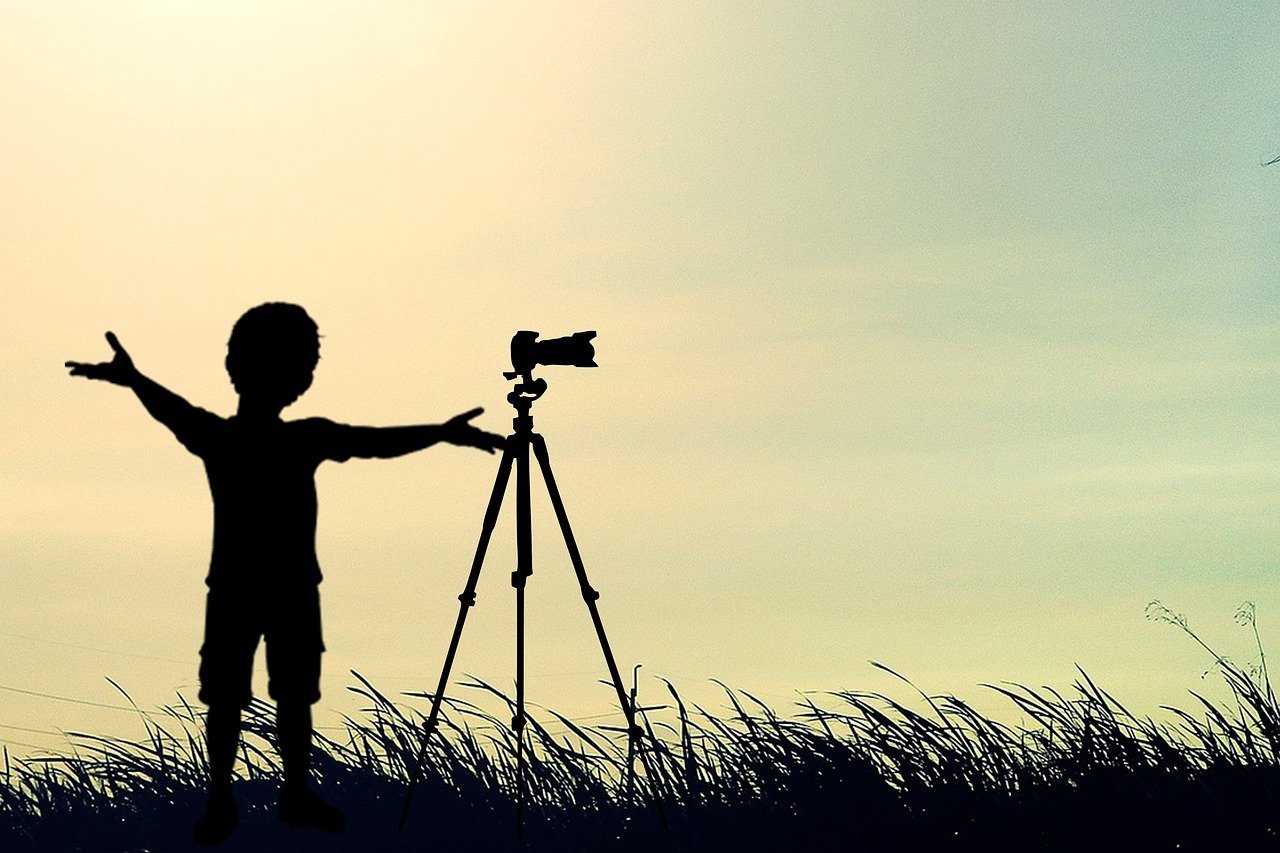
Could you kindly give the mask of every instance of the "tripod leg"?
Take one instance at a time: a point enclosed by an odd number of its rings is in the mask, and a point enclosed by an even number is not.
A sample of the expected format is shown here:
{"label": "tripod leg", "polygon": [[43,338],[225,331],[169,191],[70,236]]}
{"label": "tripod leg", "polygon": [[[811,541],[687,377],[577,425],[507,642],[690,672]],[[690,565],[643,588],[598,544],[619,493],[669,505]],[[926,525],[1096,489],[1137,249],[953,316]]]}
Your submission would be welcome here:
{"label": "tripod leg", "polygon": [[[625,691],[616,662],[608,642],[596,602],[599,598],[599,593],[591,587],[551,468],[545,440],[541,435],[534,433],[530,438],[536,456],[578,580],[583,598],[586,603],[620,703],[627,721],[629,744],[629,764],[636,751],[634,742],[644,734],[636,720],[636,710]],[[655,806],[665,828],[666,824],[665,813],[655,791]],[[644,753],[641,749],[640,753],[643,761]]]}
{"label": "tripod leg", "polygon": [[516,771],[517,837],[522,837],[524,820],[525,794],[524,752],[525,746],[524,730],[525,726],[525,589],[527,577],[532,574],[532,527],[530,501],[529,444],[527,438],[516,451],[517,555],[517,567],[510,578],[516,593],[516,709],[512,725],[517,742],[516,749],[517,767]]}
{"label": "tripod leg", "polygon": [[518,446],[527,446],[527,442],[513,435],[508,437],[485,515],[476,551],[464,591],[459,595],[460,607],[449,646],[427,720],[424,726],[419,748],[410,775],[409,783],[398,825],[398,832],[403,830],[430,738],[437,726],[440,707],[459,644],[468,611],[475,604],[475,591],[491,535],[496,524]]}

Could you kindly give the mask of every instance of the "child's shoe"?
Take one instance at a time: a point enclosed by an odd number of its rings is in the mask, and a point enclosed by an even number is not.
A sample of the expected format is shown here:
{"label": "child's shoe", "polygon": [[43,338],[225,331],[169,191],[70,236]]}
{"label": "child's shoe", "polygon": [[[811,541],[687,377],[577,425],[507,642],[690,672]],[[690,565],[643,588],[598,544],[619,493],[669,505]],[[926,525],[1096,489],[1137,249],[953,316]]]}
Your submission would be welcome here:
{"label": "child's shoe", "polygon": [[278,818],[292,829],[311,827],[327,832],[341,832],[345,827],[345,819],[341,810],[326,801],[308,789],[302,789],[294,791],[286,790],[281,793],[278,806]]}
{"label": "child's shoe", "polygon": [[211,794],[205,812],[195,823],[192,836],[194,844],[208,846],[224,843],[239,822],[235,800],[229,792],[224,794]]}

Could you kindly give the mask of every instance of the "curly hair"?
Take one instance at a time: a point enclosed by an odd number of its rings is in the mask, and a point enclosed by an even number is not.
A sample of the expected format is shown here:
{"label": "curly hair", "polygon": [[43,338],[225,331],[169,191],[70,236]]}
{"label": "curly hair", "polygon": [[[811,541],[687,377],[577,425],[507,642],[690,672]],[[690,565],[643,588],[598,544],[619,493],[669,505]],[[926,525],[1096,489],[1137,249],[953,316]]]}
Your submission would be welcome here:
{"label": "curly hair", "polygon": [[225,365],[237,394],[261,397],[286,407],[295,401],[310,387],[319,358],[319,337],[317,325],[301,306],[280,302],[270,302],[249,309],[235,323],[229,340]]}

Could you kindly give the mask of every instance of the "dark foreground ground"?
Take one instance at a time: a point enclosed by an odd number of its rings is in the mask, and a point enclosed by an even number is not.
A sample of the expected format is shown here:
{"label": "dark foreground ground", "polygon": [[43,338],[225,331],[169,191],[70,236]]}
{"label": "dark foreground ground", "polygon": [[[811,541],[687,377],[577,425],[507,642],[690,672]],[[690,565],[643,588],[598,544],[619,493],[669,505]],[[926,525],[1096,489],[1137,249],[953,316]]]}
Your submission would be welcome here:
{"label": "dark foreground ground", "polygon": [[[237,788],[242,824],[221,850],[701,851],[1004,850],[1280,850],[1280,708],[1264,671],[1250,673],[1216,658],[1235,699],[1223,708],[1201,701],[1194,712],[1173,711],[1168,723],[1133,716],[1083,674],[1070,692],[994,687],[1031,723],[1012,728],[981,716],[954,696],[924,696],[911,708],[874,694],[841,691],[781,715],[746,694],[726,691],[732,712],[719,717],[684,705],[673,688],[666,707],[647,713],[645,745],[629,787],[626,741],[614,729],[583,729],[553,714],[530,725],[533,757],[527,764],[524,833],[516,838],[514,738],[506,722],[455,701],[444,735],[431,743],[405,831],[395,829],[420,733],[422,715],[393,703],[362,679],[355,689],[370,700],[365,717],[349,721],[346,736],[318,744],[315,765],[320,790],[347,812],[348,829],[338,836],[285,828],[273,816],[277,779],[270,707],[254,706]],[[203,754],[198,713],[186,705],[148,718],[149,740],[135,743],[77,735],[76,756],[8,762],[0,779],[0,851],[178,851],[190,849],[190,826],[202,807]]]}

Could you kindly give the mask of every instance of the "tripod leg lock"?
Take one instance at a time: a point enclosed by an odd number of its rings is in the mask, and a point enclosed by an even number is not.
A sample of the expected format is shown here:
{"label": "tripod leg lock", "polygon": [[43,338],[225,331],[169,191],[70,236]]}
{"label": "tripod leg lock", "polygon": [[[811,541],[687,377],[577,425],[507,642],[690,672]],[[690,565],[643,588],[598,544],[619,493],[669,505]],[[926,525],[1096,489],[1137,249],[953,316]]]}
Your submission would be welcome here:
{"label": "tripod leg lock", "polygon": [[512,720],[512,730],[518,735],[521,733],[525,724],[525,717],[523,713],[517,713]]}
{"label": "tripod leg lock", "polygon": [[591,602],[598,601],[600,597],[600,592],[589,586],[585,585],[581,587],[581,591],[584,601]]}
{"label": "tripod leg lock", "polygon": [[475,605],[476,601],[476,592],[464,592],[458,596],[458,600],[466,607],[471,607]]}

